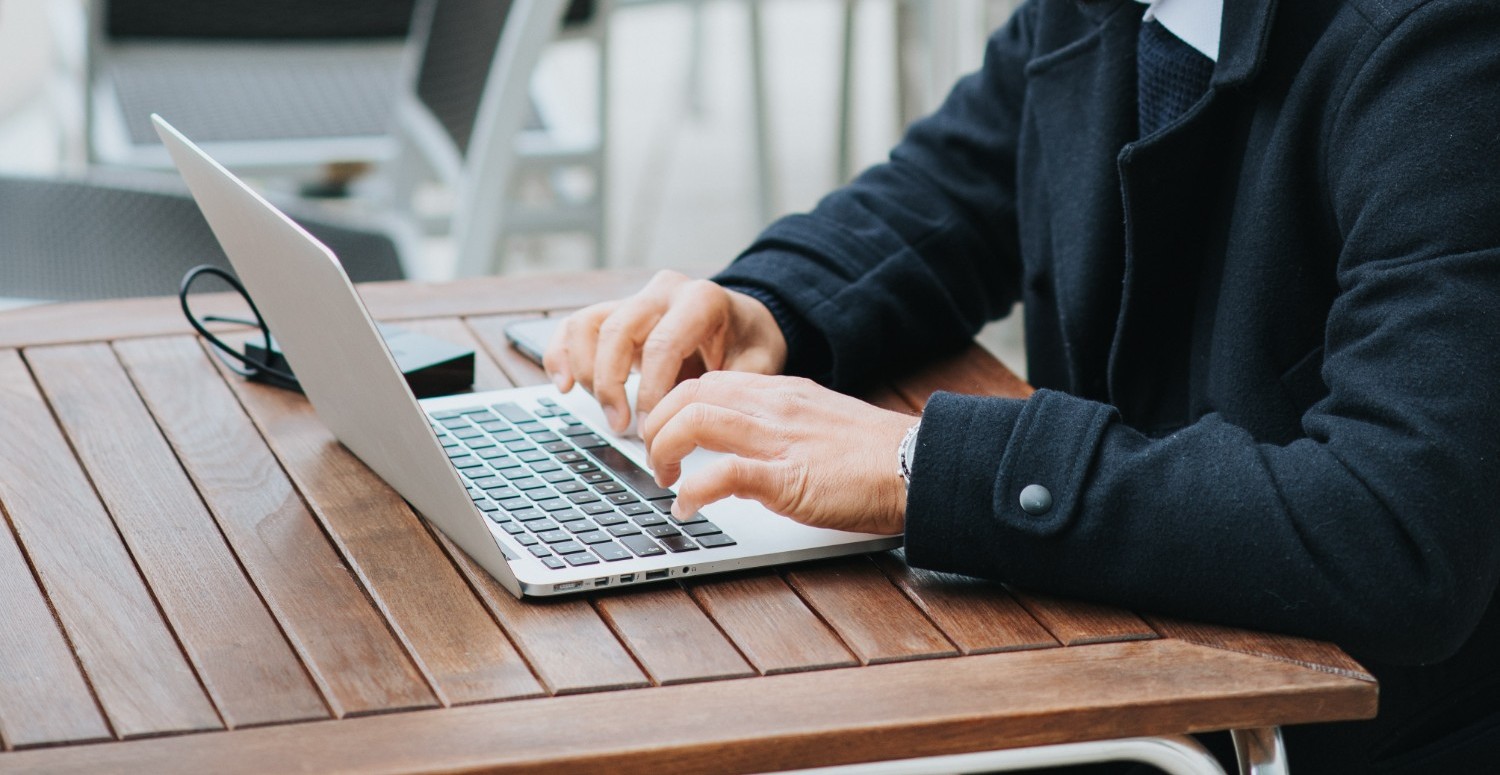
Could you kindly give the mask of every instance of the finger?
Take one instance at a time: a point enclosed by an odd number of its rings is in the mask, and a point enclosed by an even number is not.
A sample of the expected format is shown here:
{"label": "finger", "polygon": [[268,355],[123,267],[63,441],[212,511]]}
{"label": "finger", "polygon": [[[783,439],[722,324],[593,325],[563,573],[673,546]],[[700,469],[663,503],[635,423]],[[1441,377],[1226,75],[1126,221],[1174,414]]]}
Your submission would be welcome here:
{"label": "finger", "polygon": [[606,318],[600,327],[592,381],[592,392],[601,405],[611,428],[617,433],[623,432],[629,424],[630,412],[624,385],[639,350],[665,308],[665,300],[656,296],[637,296],[625,302]]}
{"label": "finger", "polygon": [[734,457],[729,457],[715,462],[684,480],[678,491],[672,510],[673,517],[680,520],[687,518],[707,505],[732,496],[757,500],[773,511],[780,513],[782,490],[779,481],[779,469],[774,464]]}
{"label": "finger", "polygon": [[721,336],[725,310],[722,304],[715,301],[712,289],[706,289],[695,283],[677,294],[672,305],[655,325],[642,346],[640,371],[641,377],[637,401],[637,412],[642,415],[649,414],[661,399],[674,387],[686,361],[712,340]]}
{"label": "finger", "polygon": [[657,433],[679,412],[688,406],[697,403],[707,403],[732,409],[757,417],[769,419],[777,414],[771,406],[773,401],[782,400],[790,391],[801,390],[800,380],[784,377],[733,372],[715,371],[706,373],[695,379],[683,381],[667,393],[653,408],[641,424],[640,432],[649,450]]}
{"label": "finger", "polygon": [[543,368],[559,391],[565,393],[571,390],[574,383],[572,372],[568,365],[568,328],[575,316],[570,314],[553,333],[543,354]]}
{"label": "finger", "polygon": [[743,458],[765,459],[774,455],[780,448],[777,435],[762,421],[731,409],[700,403],[691,405],[675,415],[658,433],[649,448],[649,462],[660,485],[668,486],[677,480],[681,473],[681,461],[696,449],[730,453]]}
{"label": "finger", "polygon": [[599,326],[620,302],[608,302],[583,309],[570,317],[565,330],[564,345],[567,356],[565,366],[572,381],[586,389],[592,391],[594,356],[597,344]]}

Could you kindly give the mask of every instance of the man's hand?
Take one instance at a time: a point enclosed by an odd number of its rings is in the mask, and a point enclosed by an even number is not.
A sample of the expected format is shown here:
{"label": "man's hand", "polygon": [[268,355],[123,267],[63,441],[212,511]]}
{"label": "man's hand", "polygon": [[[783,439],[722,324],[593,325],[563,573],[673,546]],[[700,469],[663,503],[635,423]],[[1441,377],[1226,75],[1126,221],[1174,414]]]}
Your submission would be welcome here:
{"label": "man's hand", "polygon": [[903,532],[906,501],[905,483],[897,473],[897,448],[916,417],[881,409],[799,378],[715,371],[683,382],[668,394],[645,419],[641,429],[658,482],[667,487],[681,476],[681,460],[696,447],[732,454],[681,481],[673,514],[685,517],[709,503],[734,495],[756,500],[778,513],[813,526],[882,534]]}
{"label": "man's hand", "polygon": [[567,392],[577,382],[597,398],[614,432],[624,432],[631,420],[624,384],[633,366],[638,366],[641,373],[636,411],[644,417],[681,380],[719,369],[776,375],[786,366],[787,344],[772,315],[761,302],[706,280],[694,280],[674,271],[657,273],[644,289],[626,299],[593,305],[571,315],[550,342],[544,357],[544,367],[560,391]]}

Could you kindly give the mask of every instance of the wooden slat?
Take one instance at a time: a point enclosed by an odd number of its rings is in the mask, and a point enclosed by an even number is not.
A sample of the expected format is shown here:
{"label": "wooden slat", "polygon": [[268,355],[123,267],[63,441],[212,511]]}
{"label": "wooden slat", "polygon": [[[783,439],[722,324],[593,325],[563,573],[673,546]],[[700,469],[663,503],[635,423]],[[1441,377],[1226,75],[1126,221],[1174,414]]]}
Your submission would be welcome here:
{"label": "wooden slat", "polygon": [[763,772],[1068,742],[1373,717],[1378,699],[1375,685],[1289,664],[1173,641],[1009,653],[599,694],[248,730],[224,735],[202,735],[6,754],[14,766],[45,773],[204,771],[223,773],[278,771],[495,771],[537,773],[646,773]]}
{"label": "wooden slat", "polygon": [[242,572],[215,524],[111,349],[103,344],[31,348],[24,353],[36,378],[156,598],[220,714],[230,728],[328,717],[328,710],[277,625]]}
{"label": "wooden slat", "polygon": [[125,341],[115,348],[156,420],[204,498],[230,544],[337,716],[434,706],[437,699],[343,563],[221,377],[193,338],[176,337]]}
{"label": "wooden slat", "polygon": [[[434,535],[490,611],[508,633],[550,693],[563,694],[647,686],[649,682],[618,639],[587,600],[580,597],[542,602],[517,600],[457,546],[434,530]],[[475,390],[511,388],[512,384],[467,327],[455,318],[404,322],[410,329],[476,349]]]}
{"label": "wooden slat", "polygon": [[[627,295],[643,286],[651,274],[645,270],[621,270],[601,272],[473,278],[451,283],[390,282],[361,284],[358,289],[373,317],[384,320],[520,313],[582,306]],[[49,304],[0,312],[0,347],[107,341],[138,337],[192,333],[174,296],[143,299],[123,299],[74,304]],[[226,294],[194,294],[194,310],[199,314],[245,315],[245,307],[236,295]]]}
{"label": "wooden slat", "polygon": [[405,502],[388,485],[337,442],[303,396],[230,377],[229,384],[285,468],[382,612],[431,680],[444,705],[529,696],[541,693],[541,688],[519,655]]}
{"label": "wooden slat", "polygon": [[1033,388],[1022,380],[977,344],[971,344],[962,351],[929,365],[916,373],[897,381],[894,389],[917,409],[924,407],[931,394],[939,390],[958,393],[1014,398],[1026,398],[1034,392]]}
{"label": "wooden slat", "polygon": [[628,590],[601,596],[594,603],[654,681],[662,685],[753,676],[754,671],[714,624],[679,586],[672,585]]}
{"label": "wooden slat", "polygon": [[764,675],[851,666],[859,664],[833,633],[774,572],[757,571],[694,581],[689,584],[690,592],[713,620],[730,638],[756,669]]}
{"label": "wooden slat", "polygon": [[876,564],[902,589],[964,654],[970,654],[1052,647],[1058,645],[1057,640],[998,584],[968,578],[909,567],[899,552],[889,552],[875,556]]}
{"label": "wooden slat", "polygon": [[535,315],[472,316],[465,321],[489,356],[495,360],[507,375],[511,383],[524,386],[545,384],[549,379],[543,370],[512,347],[504,333],[504,328],[511,323],[539,317]]}
{"label": "wooden slat", "polygon": [[1117,641],[1145,640],[1157,638],[1157,634],[1147,623],[1134,613],[1110,606],[1065,599],[1030,591],[1011,588],[1011,593],[1039,623],[1048,629],[1057,640],[1069,646]]}
{"label": "wooden slat", "polygon": [[1176,638],[1192,643],[1291,663],[1344,676],[1373,682],[1375,678],[1362,666],[1331,643],[1286,635],[1250,632],[1217,625],[1203,624],[1165,617],[1147,616],[1148,621],[1163,637]]}
{"label": "wooden slat", "polygon": [[[680,586],[672,585],[646,590],[633,590],[599,599],[596,604],[600,614],[611,624],[622,641],[655,682],[665,684],[746,676],[754,672]],[[480,326],[492,339],[483,350],[477,351],[476,388],[482,390],[506,387],[508,381],[498,377],[487,353],[506,349],[503,336],[503,324],[491,319]],[[477,344],[455,321],[427,321],[422,331],[470,346]],[[585,625],[585,631],[592,633],[592,627]],[[606,647],[595,643],[595,649]]]}
{"label": "wooden slat", "polygon": [[68,446],[20,356],[14,351],[0,351],[0,417],[5,417],[5,432],[0,434],[0,498],[41,585],[53,607],[116,735],[125,737],[219,728],[221,723],[164,621],[114,526]]}
{"label": "wooden slat", "polygon": [[[50,744],[62,744],[108,739],[110,733],[85,682],[68,643],[63,636],[3,515],[4,506],[0,503],[0,603],[4,624],[0,629],[0,742],[8,749]],[[0,435],[0,447],[6,446],[6,439]]]}
{"label": "wooden slat", "polygon": [[863,662],[870,664],[957,655],[957,650],[909,600],[865,556],[788,567],[785,572],[788,582],[835,631]]}

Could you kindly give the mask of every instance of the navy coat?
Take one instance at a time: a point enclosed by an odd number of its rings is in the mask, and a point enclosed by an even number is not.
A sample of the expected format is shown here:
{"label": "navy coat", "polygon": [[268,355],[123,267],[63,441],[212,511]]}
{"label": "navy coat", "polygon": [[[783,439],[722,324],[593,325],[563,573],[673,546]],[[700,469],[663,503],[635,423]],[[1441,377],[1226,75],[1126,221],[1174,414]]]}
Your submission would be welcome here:
{"label": "navy coat", "polygon": [[[936,395],[921,422],[907,517],[907,557],[913,564],[1162,613],[1333,640],[1367,663],[1382,681],[1382,712],[1376,721],[1290,731],[1288,747],[1300,771],[1434,771],[1500,748],[1500,611],[1491,610],[1500,566],[1500,168],[1500,3],[1490,0],[1226,0],[1221,55],[1209,93],[1179,120],[1142,139],[1136,133],[1135,44],[1143,6],[1128,0],[1030,0],[990,42],[982,71],[961,81],[938,113],[916,124],[888,160],[826,198],[813,212],[777,221],[717,280],[766,300],[789,338],[792,369],[850,389],[957,347],[1023,300],[1030,380],[1042,389],[1028,401]],[[1020,508],[1019,491],[1035,483],[1051,491],[1052,508],[1037,516]]]}

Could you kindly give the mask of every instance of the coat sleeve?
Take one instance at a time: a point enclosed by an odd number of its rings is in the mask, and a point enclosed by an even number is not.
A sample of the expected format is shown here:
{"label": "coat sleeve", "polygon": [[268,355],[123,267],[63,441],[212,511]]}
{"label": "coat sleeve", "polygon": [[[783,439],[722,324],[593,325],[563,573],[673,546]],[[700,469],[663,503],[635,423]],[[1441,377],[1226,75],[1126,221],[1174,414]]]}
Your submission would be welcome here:
{"label": "coat sleeve", "polygon": [[864,172],[855,181],[824,198],[811,213],[789,216],[771,225],[716,281],[766,301],[789,339],[789,370],[844,390],[968,342],[983,324],[1008,312],[1018,296],[1020,265],[1016,215],[1016,148],[1024,90],[1024,70],[1031,48],[1033,3],[1026,4],[989,41],[982,70],[961,80],[936,114],[915,123],[887,161]]}
{"label": "coat sleeve", "polygon": [[[1302,416],[1303,438],[1282,446],[1257,443],[1243,430],[1212,414],[1166,438],[1149,439],[1123,425],[1109,407],[1045,389],[1024,402],[939,394],[928,406],[920,433],[908,508],[907,556],[915,564],[1177,615],[1329,639],[1369,659],[1401,665],[1442,660],[1462,646],[1495,592],[1500,559],[1500,263],[1500,58],[1493,53],[1500,6],[1486,0],[1429,1],[1396,25],[1357,71],[1334,114],[1325,173],[1333,214],[1344,240],[1336,269],[1339,292],[1327,320],[1322,379],[1331,392]],[[1036,483],[1053,493],[1051,509],[1034,516],[1019,506],[1020,491]]]}

